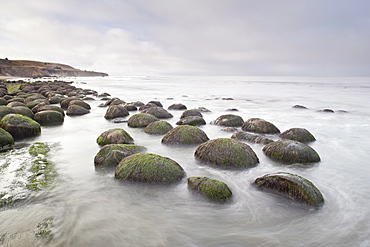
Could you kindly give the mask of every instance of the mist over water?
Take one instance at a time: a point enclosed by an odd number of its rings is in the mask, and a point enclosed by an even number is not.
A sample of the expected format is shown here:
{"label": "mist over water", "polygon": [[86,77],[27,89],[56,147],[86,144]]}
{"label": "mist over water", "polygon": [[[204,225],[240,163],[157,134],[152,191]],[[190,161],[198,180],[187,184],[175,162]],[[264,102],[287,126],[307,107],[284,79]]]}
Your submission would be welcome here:
{"label": "mist over water", "polygon": [[[204,107],[212,111],[203,115],[208,125],[199,127],[211,138],[231,137],[232,133],[221,131],[222,127],[208,124],[221,115],[231,113],[241,116],[245,121],[254,117],[262,118],[275,124],[281,132],[294,127],[307,128],[318,140],[310,144],[319,154],[322,161],[311,165],[285,165],[272,161],[263,154],[261,144],[249,144],[260,159],[258,166],[240,171],[219,169],[196,161],[193,154],[197,146],[173,147],[160,144],[162,137],[149,135],[138,129],[128,127],[126,123],[113,123],[103,118],[107,108],[98,107],[102,100],[88,101],[92,108],[91,113],[76,117],[66,117],[63,126],[43,127],[41,136],[31,140],[58,144],[51,157],[60,175],[58,184],[39,199],[30,204],[0,211],[0,228],[2,235],[10,228],[34,224],[41,218],[54,217],[54,239],[46,245],[53,246],[370,246],[370,163],[369,141],[370,125],[370,110],[368,98],[370,94],[370,78],[309,78],[279,77],[114,77],[110,78],[77,78],[75,87],[94,89],[100,93],[106,92],[127,102],[159,100],[165,108],[175,103],[184,103],[188,109]],[[93,159],[99,150],[96,139],[101,133],[112,128],[123,128],[134,138],[135,144],[145,146],[148,152],[170,157],[183,167],[188,176],[204,176],[225,182],[233,191],[233,199],[227,204],[216,204],[208,201],[188,190],[186,180],[170,186],[133,183],[115,180],[113,172],[105,173],[95,171]],[[300,175],[312,181],[321,191],[325,199],[325,205],[319,210],[313,210],[280,197],[257,190],[251,185],[255,178],[266,174],[283,171]],[[175,117],[166,120],[175,127],[182,111],[170,111]],[[333,109],[335,113],[319,112],[326,108]],[[309,109],[296,109],[291,107],[298,104]],[[229,108],[237,108],[238,112],[228,112]],[[269,138],[278,139],[277,135]]]}

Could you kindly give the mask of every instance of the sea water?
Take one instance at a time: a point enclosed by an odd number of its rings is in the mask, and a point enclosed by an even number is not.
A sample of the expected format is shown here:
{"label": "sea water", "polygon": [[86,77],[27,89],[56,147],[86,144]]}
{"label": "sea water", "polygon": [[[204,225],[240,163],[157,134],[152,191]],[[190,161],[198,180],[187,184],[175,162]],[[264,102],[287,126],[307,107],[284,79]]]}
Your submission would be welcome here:
{"label": "sea water", "polygon": [[[199,127],[211,138],[231,137],[232,133],[223,131],[222,127],[208,124],[223,114],[237,114],[246,121],[250,118],[262,118],[276,125],[282,132],[291,128],[306,128],[318,139],[309,145],[320,154],[321,162],[308,165],[297,164],[285,165],[271,160],[262,153],[263,144],[249,144],[259,157],[260,163],[254,168],[242,170],[226,170],[199,163],[194,156],[196,146],[174,147],[161,144],[162,136],[148,135],[141,129],[127,127],[127,123],[114,123],[103,118],[107,108],[97,107],[103,102],[99,98],[89,102],[92,108],[90,114],[66,118],[62,126],[42,127],[42,134],[28,142],[40,141],[58,145],[50,157],[59,172],[57,184],[34,201],[0,211],[0,236],[12,232],[13,236],[22,239],[19,246],[32,246],[22,232],[31,236],[26,230],[36,226],[40,219],[51,217],[53,238],[45,246],[243,246],[370,246],[370,151],[369,147],[370,127],[370,78],[309,78],[287,77],[190,77],[139,77],[73,78],[75,87],[94,89],[100,93],[106,92],[127,102],[141,101],[147,103],[152,100],[160,101],[165,109],[176,103],[182,103],[189,109],[204,107],[211,111],[202,114],[207,124]],[[113,172],[103,173],[94,169],[94,157],[100,149],[95,140],[103,132],[112,128],[123,128],[134,138],[135,144],[145,146],[148,152],[171,158],[180,164],[188,176],[204,176],[225,182],[233,192],[233,199],[225,204],[212,203],[188,190],[186,179],[171,186],[121,182],[115,179]],[[323,194],[326,203],[319,209],[311,209],[288,200],[256,189],[252,184],[257,177],[274,172],[287,172],[297,174],[310,180]],[[169,111],[174,117],[167,120],[174,128],[183,111]],[[308,109],[296,109],[293,105],[302,105]],[[334,113],[321,111],[324,109],[332,109]],[[268,136],[276,141],[279,136]],[[239,110],[230,113],[231,107]]]}

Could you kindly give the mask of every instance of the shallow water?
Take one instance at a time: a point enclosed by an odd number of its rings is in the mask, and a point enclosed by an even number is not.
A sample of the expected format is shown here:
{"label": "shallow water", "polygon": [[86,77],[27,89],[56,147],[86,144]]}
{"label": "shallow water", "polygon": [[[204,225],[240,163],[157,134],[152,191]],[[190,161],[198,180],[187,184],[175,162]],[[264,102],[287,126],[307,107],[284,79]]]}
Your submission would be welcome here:
{"label": "shallow water", "polygon": [[[66,118],[62,126],[42,128],[42,135],[26,142],[40,141],[59,144],[51,158],[60,173],[58,184],[49,191],[31,202],[0,211],[0,235],[11,233],[16,236],[49,216],[54,218],[53,234],[55,238],[46,246],[370,246],[370,192],[368,134],[370,130],[370,108],[367,100],[370,93],[370,78],[314,78],[274,77],[114,77],[110,78],[77,78],[74,86],[96,90],[100,93],[106,92],[127,102],[159,100],[165,108],[174,103],[183,103],[189,108],[207,107],[212,112],[203,114],[207,123],[228,112],[228,108],[237,108],[239,112],[230,112],[240,116],[245,120],[255,117],[262,118],[273,123],[282,131],[295,127],[307,128],[318,140],[310,144],[321,156],[321,162],[311,165],[283,165],[271,160],[264,155],[260,144],[250,144],[261,161],[257,167],[240,171],[219,169],[199,163],[194,158],[195,147],[171,147],[160,144],[162,136],[151,136],[138,129],[129,128],[126,123],[113,123],[104,119],[106,108],[96,107],[102,102],[98,99],[89,102],[92,107],[91,113],[83,116]],[[185,170],[188,176],[205,176],[226,182],[233,192],[233,200],[223,205],[212,203],[190,192],[187,187],[186,179],[177,184],[169,186],[129,183],[115,180],[112,173],[95,172],[93,160],[99,149],[95,139],[109,128],[125,128],[135,140],[135,144],[147,147],[147,151],[169,157],[178,162]],[[298,174],[312,181],[321,191],[325,199],[325,204],[320,210],[314,210],[295,204],[280,197],[256,190],[251,184],[260,175],[282,171]],[[211,139],[221,137],[230,137],[231,133],[221,131],[222,127],[207,124],[201,127]],[[167,120],[175,127],[182,111],[170,111],[175,117]],[[307,106],[306,110],[291,108],[297,104]],[[318,112],[326,108],[334,109],[335,113]],[[33,246],[31,241],[18,246]],[[221,100],[230,97],[234,100]]]}

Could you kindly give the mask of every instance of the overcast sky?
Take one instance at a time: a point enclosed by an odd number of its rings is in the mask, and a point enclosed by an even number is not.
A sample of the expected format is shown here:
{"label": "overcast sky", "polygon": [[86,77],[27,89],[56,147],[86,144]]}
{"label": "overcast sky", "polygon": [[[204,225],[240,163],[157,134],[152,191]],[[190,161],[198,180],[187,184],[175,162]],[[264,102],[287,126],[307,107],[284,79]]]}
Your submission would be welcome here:
{"label": "overcast sky", "polygon": [[370,76],[370,0],[364,0],[34,0],[0,0],[0,58],[25,59],[68,64],[76,68],[106,72],[112,75],[155,75],[159,74],[178,75],[281,75],[304,76]]}

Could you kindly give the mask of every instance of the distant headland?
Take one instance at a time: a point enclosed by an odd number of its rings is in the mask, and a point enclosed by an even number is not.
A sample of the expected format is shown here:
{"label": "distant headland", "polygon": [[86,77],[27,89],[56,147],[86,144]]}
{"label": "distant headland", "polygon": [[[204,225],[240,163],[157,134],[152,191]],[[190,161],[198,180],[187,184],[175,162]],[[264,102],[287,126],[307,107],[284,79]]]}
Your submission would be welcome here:
{"label": "distant headland", "polygon": [[104,77],[109,75],[106,73],[90,71],[76,69],[68,65],[57,63],[43,62],[27,60],[10,60],[6,59],[0,59],[0,76],[19,77],[35,78],[42,77]]}

